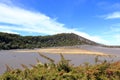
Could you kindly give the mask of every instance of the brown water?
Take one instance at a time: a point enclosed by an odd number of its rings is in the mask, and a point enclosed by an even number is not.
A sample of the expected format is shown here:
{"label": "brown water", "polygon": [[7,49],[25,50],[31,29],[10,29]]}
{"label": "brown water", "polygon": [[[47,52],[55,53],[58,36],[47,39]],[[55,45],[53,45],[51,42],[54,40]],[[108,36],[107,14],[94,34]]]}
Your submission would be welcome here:
{"label": "brown water", "polygon": [[[25,64],[25,65],[29,66],[29,64],[35,64],[37,63],[36,58],[37,58],[43,63],[49,62],[48,61],[40,56],[39,55],[38,53],[31,53],[33,52],[29,53],[26,52],[22,53],[14,52],[14,50],[3,50],[1,51],[0,52],[0,74],[4,73],[6,69],[5,64],[6,64],[14,68],[22,68],[21,65],[21,64]],[[93,51],[105,52],[105,53],[114,55],[117,57],[102,57],[98,58],[101,60],[105,60],[105,59],[109,61],[115,60],[114,61],[120,60],[120,49],[118,48],[109,48],[99,47],[91,46],[93,47],[87,46],[78,46],[78,48],[81,48]],[[88,62],[92,64],[94,64],[94,60],[96,56],[94,55],[88,55],[72,54],[64,54],[64,57],[67,59],[71,60],[71,64],[74,64],[76,66],[86,62]],[[60,59],[60,55],[58,54],[53,54],[45,53],[43,54],[55,60],[55,62],[58,62]]]}

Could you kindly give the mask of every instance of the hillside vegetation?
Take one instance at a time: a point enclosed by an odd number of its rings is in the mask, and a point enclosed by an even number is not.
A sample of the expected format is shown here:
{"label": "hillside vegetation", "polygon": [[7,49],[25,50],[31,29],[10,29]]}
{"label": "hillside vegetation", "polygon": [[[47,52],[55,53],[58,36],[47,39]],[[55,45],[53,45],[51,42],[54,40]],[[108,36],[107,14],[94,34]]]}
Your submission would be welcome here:
{"label": "hillside vegetation", "polygon": [[64,46],[71,46],[76,45],[87,44],[92,45],[96,45],[98,44],[94,42],[84,38],[75,34],[71,33],[66,33],[58,34],[50,36],[23,36],[15,34],[11,34],[5,33],[0,32],[0,49],[19,49],[30,48],[34,48],[49,47]]}
{"label": "hillside vegetation", "polygon": [[0,76],[0,80],[120,80],[120,64],[119,60],[118,62],[108,62],[105,60],[106,61],[101,61],[98,59],[98,55],[95,59],[96,64],[94,65],[90,65],[89,63],[85,63],[82,65],[75,67],[74,66],[69,64],[69,60],[66,60],[61,53],[61,60],[56,64],[55,65],[54,60],[42,54],[39,55],[47,59],[48,61],[49,59],[49,63],[42,64],[37,58],[37,60],[38,64],[36,65],[31,65],[31,64],[29,65],[33,68],[28,68],[26,65],[22,64],[20,65],[25,69],[23,70],[17,69],[13,69],[7,65],[6,64],[7,71],[3,74]]}

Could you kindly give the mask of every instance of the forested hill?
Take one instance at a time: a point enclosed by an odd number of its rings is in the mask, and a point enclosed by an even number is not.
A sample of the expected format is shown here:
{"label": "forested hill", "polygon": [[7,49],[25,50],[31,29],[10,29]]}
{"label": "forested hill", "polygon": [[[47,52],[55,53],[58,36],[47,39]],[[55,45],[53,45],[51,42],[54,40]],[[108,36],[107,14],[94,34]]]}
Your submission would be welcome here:
{"label": "forested hill", "polygon": [[48,47],[63,46],[69,46],[78,45],[85,44],[94,45],[98,45],[98,44],[94,42],[84,38],[75,34],[71,33],[66,33],[58,34],[50,36],[21,36],[16,34],[12,34],[4,33],[0,32],[0,49],[20,49],[31,48],[35,48]]}

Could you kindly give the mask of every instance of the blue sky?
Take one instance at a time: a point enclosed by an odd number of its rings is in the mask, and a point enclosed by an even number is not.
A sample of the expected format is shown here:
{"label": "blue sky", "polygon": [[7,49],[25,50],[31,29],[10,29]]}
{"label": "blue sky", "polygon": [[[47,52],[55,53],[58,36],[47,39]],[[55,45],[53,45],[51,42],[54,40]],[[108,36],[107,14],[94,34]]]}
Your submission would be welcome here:
{"label": "blue sky", "polygon": [[84,37],[91,40],[101,43],[109,45],[120,45],[120,0],[0,0],[0,32],[17,33],[17,34],[26,35],[51,35],[61,33],[74,33]]}

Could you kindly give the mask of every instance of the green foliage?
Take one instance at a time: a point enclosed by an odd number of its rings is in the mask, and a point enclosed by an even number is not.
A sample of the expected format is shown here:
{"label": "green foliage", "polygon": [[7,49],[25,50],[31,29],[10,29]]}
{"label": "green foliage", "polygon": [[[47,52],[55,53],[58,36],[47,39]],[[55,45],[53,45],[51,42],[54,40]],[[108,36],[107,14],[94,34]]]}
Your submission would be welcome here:
{"label": "green foliage", "polygon": [[67,72],[70,72],[71,70],[70,66],[69,65],[69,60],[66,60],[62,54],[59,55],[61,55],[61,59],[57,65],[58,72],[59,71],[65,70],[63,71]]}
{"label": "green foliage", "polygon": [[[7,73],[3,75],[0,79],[1,80],[17,80],[18,79],[16,75],[15,77],[15,75],[10,73]],[[20,80],[20,79],[19,78],[19,80]]]}
{"label": "green foliage", "polygon": [[98,43],[96,43],[91,41],[77,35],[72,33],[66,33],[65,35],[65,33],[53,35],[54,36],[22,36],[15,34],[1,33],[0,31],[0,49],[17,49],[30,48],[34,48],[49,47],[64,46],[70,46],[83,44],[87,44],[94,45]]}
{"label": "green foliage", "polygon": [[[90,65],[89,63],[85,63],[85,65],[81,65],[76,67],[72,66],[68,63],[68,59],[67,61],[62,54],[60,54],[61,56],[61,60],[57,63],[59,64],[54,64],[49,57],[46,56],[42,54],[42,58],[43,57],[48,60],[50,60],[50,63],[41,64],[40,62],[37,58],[37,60],[39,63],[36,65],[31,65],[32,68],[29,69],[26,65],[22,64],[21,66],[25,69],[24,70],[16,69],[15,70],[10,67],[7,64],[6,67],[8,71],[3,74],[0,76],[0,80],[120,80],[120,61],[116,62],[110,62],[112,63],[105,61],[101,62],[94,65]],[[51,63],[55,65],[53,67],[51,64]]]}

